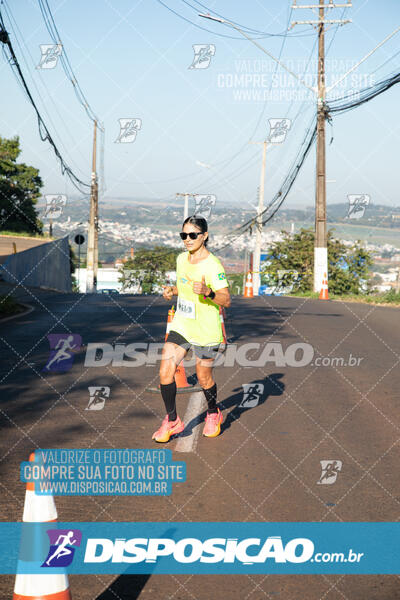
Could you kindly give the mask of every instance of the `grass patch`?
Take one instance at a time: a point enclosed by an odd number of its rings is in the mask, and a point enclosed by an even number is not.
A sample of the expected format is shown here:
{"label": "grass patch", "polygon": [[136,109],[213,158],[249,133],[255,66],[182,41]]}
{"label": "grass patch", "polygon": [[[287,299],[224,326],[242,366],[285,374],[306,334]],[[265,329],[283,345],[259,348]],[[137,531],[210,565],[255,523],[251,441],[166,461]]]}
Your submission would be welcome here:
{"label": "grass patch", "polygon": [[9,296],[0,295],[0,318],[11,316],[19,313],[23,311],[24,307],[17,303],[15,299]]}
{"label": "grass patch", "polygon": [[50,239],[49,235],[47,234],[34,234],[26,232],[22,232],[4,231],[0,230],[0,236],[22,237],[29,238]]}
{"label": "grass patch", "polygon": [[[329,299],[334,300],[366,303],[387,305],[400,306],[400,292],[396,292],[393,290],[378,294],[360,294],[338,295],[333,294],[329,290]],[[315,292],[295,292],[289,296],[298,297],[318,298],[319,294]]]}

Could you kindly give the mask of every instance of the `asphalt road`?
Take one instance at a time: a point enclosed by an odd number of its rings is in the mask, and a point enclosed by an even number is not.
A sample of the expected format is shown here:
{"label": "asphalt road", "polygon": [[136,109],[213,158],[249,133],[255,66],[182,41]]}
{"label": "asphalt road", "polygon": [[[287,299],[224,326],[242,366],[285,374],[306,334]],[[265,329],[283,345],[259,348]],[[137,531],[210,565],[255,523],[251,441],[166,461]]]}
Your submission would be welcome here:
{"label": "asphalt road", "polygon": [[[192,419],[184,435],[192,440],[183,452],[178,450],[179,438],[169,443],[174,459],[187,461],[187,482],[175,485],[171,497],[57,497],[59,521],[394,521],[400,517],[399,466],[399,379],[400,321],[398,309],[358,304],[304,299],[263,297],[252,299],[234,299],[226,321],[228,337],[233,344],[280,342],[284,353],[293,344],[308,343],[315,354],[309,365],[299,366],[270,362],[263,366],[221,366],[215,369],[220,405],[225,419],[222,434],[213,440],[194,433],[202,417]],[[146,392],[146,386],[158,384],[157,367],[84,367],[87,343],[161,342],[164,337],[168,305],[161,298],[149,296],[91,296],[19,290],[20,298],[35,306],[34,312],[0,324],[0,370],[1,394],[0,427],[0,520],[21,521],[25,489],[19,478],[19,464],[35,448],[69,447],[82,448],[153,448],[151,436],[165,414],[160,395]],[[289,600],[400,600],[400,578],[396,576],[197,575],[72,576],[70,582],[73,600],[193,599],[238,600],[280,599]],[[47,334],[68,332],[81,335],[83,345],[67,373],[43,373],[49,353]],[[102,411],[85,411],[89,399],[88,386],[109,385],[111,393]],[[322,460],[339,461],[343,464],[334,484],[319,485]],[[257,402],[243,403],[243,384],[261,384],[264,389]],[[0,576],[1,598],[11,598],[14,580],[13,576]],[[178,396],[178,412],[183,418],[191,398],[188,394]],[[344,366],[352,355],[354,366]],[[324,356],[323,366],[316,364]]]}

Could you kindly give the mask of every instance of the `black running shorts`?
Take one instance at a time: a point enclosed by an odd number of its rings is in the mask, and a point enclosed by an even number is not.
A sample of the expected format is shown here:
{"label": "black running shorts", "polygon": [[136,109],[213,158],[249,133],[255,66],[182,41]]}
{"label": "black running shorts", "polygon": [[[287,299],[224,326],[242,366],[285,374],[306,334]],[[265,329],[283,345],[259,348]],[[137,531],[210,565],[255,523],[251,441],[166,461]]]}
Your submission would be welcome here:
{"label": "black running shorts", "polygon": [[196,356],[201,359],[215,359],[218,355],[220,347],[220,344],[212,346],[203,346],[192,344],[186,340],[183,336],[174,330],[170,330],[168,337],[166,341],[169,342],[174,343],[188,350],[192,347]]}

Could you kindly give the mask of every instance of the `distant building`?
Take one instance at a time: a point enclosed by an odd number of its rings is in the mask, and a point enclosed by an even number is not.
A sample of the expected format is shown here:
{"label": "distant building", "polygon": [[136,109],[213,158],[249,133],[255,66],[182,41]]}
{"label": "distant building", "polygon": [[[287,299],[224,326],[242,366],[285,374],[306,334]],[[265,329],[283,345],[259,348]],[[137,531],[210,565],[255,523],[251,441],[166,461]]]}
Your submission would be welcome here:
{"label": "distant building", "polygon": [[[114,267],[109,268],[98,268],[97,275],[97,290],[106,289],[115,289],[119,291],[122,289],[122,284],[117,280],[121,277],[119,271]],[[87,271],[86,268],[75,269],[74,275],[79,287],[79,291],[82,293],[86,293],[86,275]]]}

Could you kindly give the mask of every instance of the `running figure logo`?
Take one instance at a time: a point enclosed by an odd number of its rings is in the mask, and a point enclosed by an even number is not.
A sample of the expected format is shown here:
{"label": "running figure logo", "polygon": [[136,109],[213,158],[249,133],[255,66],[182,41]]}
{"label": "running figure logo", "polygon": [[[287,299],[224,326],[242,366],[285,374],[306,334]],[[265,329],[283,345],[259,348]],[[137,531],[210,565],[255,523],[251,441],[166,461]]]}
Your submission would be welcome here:
{"label": "running figure logo", "polygon": [[136,138],[138,130],[140,130],[142,125],[142,120],[138,118],[119,118],[120,131],[115,143],[133,143]]}
{"label": "running figure logo", "polygon": [[39,63],[37,67],[39,69],[52,69],[56,67],[58,60],[61,55],[62,51],[62,44],[54,44],[50,45],[48,44],[46,45],[40,45],[41,54],[41,58]]}
{"label": "running figure logo", "polygon": [[102,410],[104,407],[106,399],[108,399],[110,395],[110,387],[106,386],[91,386],[87,388],[90,396],[88,405],[85,410]]}
{"label": "running figure logo", "polygon": [[366,194],[361,194],[357,195],[353,194],[347,196],[349,201],[348,212],[345,218],[356,219],[362,218],[365,212],[366,208],[369,204],[370,200],[370,196]]}
{"label": "running figure logo", "polygon": [[329,485],[335,483],[338,475],[342,468],[342,461],[336,460],[322,460],[320,461],[322,472],[320,478],[317,484],[324,484]]}
{"label": "running figure logo", "polygon": [[252,408],[256,407],[259,403],[262,397],[264,389],[264,384],[258,383],[251,383],[249,384],[242,384],[243,390],[243,398],[239,406],[241,408]]}
{"label": "running figure logo", "polygon": [[269,119],[270,133],[267,139],[268,143],[281,143],[285,140],[287,133],[291,126],[291,120],[286,118],[278,119]]}
{"label": "running figure logo", "polygon": [[194,215],[198,217],[202,217],[207,220],[210,218],[212,209],[216,203],[216,196],[211,194],[205,195],[195,194],[195,210]]}
{"label": "running figure logo", "polygon": [[47,336],[50,346],[50,356],[48,361],[43,370],[49,372],[66,372],[72,367],[74,356],[73,351],[78,351],[80,348],[83,340],[79,334],[50,334]]}
{"label": "running figure logo", "polygon": [[50,542],[50,548],[47,556],[41,567],[65,567],[71,564],[72,562],[76,547],[80,546],[82,538],[82,532],[79,530],[47,530]]}
{"label": "running figure logo", "polygon": [[215,54],[216,48],[214,44],[193,44],[194,57],[191,65],[187,68],[192,69],[205,69],[209,67],[212,58]]}
{"label": "running figure logo", "polygon": [[46,208],[45,213],[43,218],[48,218],[55,219],[62,215],[63,209],[66,204],[67,200],[67,196],[62,194],[56,195],[45,195],[46,203]]}

